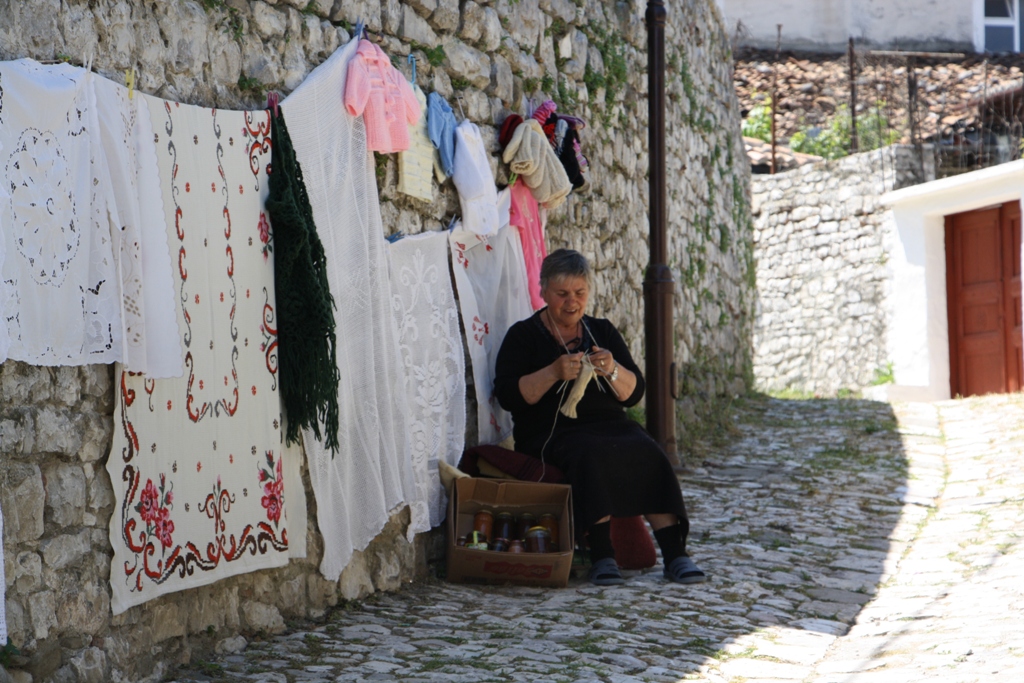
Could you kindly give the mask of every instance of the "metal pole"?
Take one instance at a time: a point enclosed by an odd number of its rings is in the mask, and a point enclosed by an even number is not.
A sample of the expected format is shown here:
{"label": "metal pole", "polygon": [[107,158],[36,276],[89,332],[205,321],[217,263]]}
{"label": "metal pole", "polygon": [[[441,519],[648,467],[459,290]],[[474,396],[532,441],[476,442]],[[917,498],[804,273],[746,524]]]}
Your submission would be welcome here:
{"label": "metal pole", "polygon": [[775,59],[773,66],[771,93],[771,124],[770,128],[771,134],[771,155],[770,174],[775,174],[777,171],[777,161],[776,157],[777,145],[777,126],[776,122],[777,104],[777,85],[778,65],[780,54],[782,24],[777,24],[777,39]]}
{"label": "metal pole", "polygon": [[674,280],[667,262],[666,195],[665,166],[665,56],[664,33],[667,14],[663,0],[649,0],[645,14],[648,36],[649,171],[649,240],[650,260],[644,280],[647,401],[646,406],[648,432],[663,449],[674,467],[680,466],[677,448],[674,392],[675,372],[673,341],[673,312]]}
{"label": "metal pole", "polygon": [[858,152],[859,146],[858,142],[857,119],[856,67],[856,63],[854,47],[854,39],[851,35],[849,39],[848,57],[849,57],[850,100],[850,105],[851,127],[850,131],[851,139],[851,153],[854,154]]}

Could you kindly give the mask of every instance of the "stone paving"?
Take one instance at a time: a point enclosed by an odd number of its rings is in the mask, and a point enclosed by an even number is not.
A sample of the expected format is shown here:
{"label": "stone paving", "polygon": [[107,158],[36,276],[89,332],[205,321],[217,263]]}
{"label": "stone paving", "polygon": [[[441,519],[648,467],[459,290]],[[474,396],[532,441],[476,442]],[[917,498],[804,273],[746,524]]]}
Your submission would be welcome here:
{"label": "stone paving", "polygon": [[665,583],[658,568],[631,576],[625,586],[596,588],[577,577],[564,589],[464,586],[433,580],[337,609],[324,621],[274,638],[224,641],[220,650],[233,652],[177,672],[178,681],[354,682],[361,681],[525,681],[607,682],[662,681],[857,683],[1024,680],[1024,553],[1024,396],[1014,395],[937,404],[891,405],[861,400],[744,399],[736,410],[734,430],[720,443],[707,445],[702,463],[682,480],[692,519],[691,553],[711,578],[707,585],[683,586]]}

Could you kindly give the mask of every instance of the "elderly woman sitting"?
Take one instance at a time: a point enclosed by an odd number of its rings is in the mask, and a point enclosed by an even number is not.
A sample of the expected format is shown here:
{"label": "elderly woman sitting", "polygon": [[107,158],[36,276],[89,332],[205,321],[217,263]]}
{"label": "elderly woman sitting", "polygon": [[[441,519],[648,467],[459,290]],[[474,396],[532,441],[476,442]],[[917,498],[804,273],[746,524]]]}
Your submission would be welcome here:
{"label": "elderly woman sitting", "polygon": [[[572,488],[576,529],[589,537],[592,565],[589,580],[596,585],[623,584],[610,538],[610,517],[646,516],[664,557],[664,578],[679,583],[703,583],[705,575],[686,554],[685,545],[689,525],[679,483],[665,454],[644,429],[626,417],[624,408],[635,405],[644,394],[644,380],[619,332],[608,320],[585,316],[592,278],[587,260],[576,251],[559,248],[542,262],[540,277],[545,308],[512,326],[504,339],[496,363],[495,393],[501,405],[513,414],[516,450],[539,458],[560,468],[567,476]],[[585,365],[595,375],[577,404],[575,419],[559,412]]]}

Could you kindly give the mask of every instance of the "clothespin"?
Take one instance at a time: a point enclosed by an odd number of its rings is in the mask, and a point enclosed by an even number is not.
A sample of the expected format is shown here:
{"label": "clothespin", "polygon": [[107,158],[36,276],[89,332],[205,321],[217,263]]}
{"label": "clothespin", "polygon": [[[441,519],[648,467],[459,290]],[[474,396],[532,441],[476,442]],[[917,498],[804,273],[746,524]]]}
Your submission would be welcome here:
{"label": "clothespin", "polygon": [[416,82],[417,66],[416,64],[417,60],[413,54],[408,55],[408,61],[411,65],[411,78],[410,83],[415,84]]}
{"label": "clothespin", "polygon": [[279,111],[278,107],[279,101],[279,94],[273,91],[269,91],[267,95],[267,109],[272,110],[275,117],[279,116]]}
{"label": "clothespin", "polygon": [[125,75],[125,83],[128,90],[128,95],[129,101],[133,99],[136,76],[136,71],[134,67],[126,70]]}
{"label": "clothespin", "polygon": [[518,178],[518,174],[514,172],[509,176],[508,186],[511,187],[514,185]]}
{"label": "clothespin", "polygon": [[359,38],[363,38],[365,33],[365,25],[364,21],[360,18],[358,18],[354,31],[354,35]]}
{"label": "clothespin", "polygon": [[385,239],[390,243],[395,243],[405,237],[403,232],[399,231],[399,232],[386,236]]}
{"label": "clothespin", "polygon": [[453,230],[458,219],[458,214],[453,214],[453,215],[445,231],[451,232]]}
{"label": "clothespin", "polygon": [[460,94],[454,96],[458,103],[463,120],[467,119],[466,118],[462,104],[463,96]]}

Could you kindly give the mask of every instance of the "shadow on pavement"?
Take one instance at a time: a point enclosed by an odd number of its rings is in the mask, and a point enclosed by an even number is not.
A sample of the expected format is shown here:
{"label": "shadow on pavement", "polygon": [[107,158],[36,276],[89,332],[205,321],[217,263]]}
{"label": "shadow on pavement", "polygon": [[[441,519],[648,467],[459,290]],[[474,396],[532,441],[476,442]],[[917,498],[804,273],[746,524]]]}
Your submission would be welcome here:
{"label": "shadow on pavement", "polygon": [[929,513],[928,505],[903,505],[932,493],[917,491],[909,481],[903,439],[917,439],[915,454],[934,441],[941,459],[939,424],[923,412],[917,425],[899,427],[889,404],[854,399],[785,400],[752,394],[734,405],[733,426],[715,440],[699,444],[702,462],[681,480],[691,519],[691,554],[711,578],[707,584],[684,586],[665,582],[658,567],[630,577],[624,586],[598,588],[577,577],[565,589],[456,585],[435,579],[337,609],[324,622],[268,640],[251,642],[244,655],[223,659],[218,675],[178,680],[373,681],[564,681],[568,683],[649,681],[803,679],[813,665],[860,614]]}
{"label": "shadow on pavement", "polygon": [[[905,512],[902,504],[915,494],[908,488],[908,463],[902,440],[909,428],[900,428],[890,404],[856,399],[786,400],[751,394],[735,406],[733,432],[716,443],[704,444],[708,456],[682,483],[693,522],[691,552],[714,578],[701,597],[692,596],[703,608],[698,623],[688,629],[684,649],[701,651],[708,658],[700,663],[729,677],[763,678],[790,677],[786,662],[819,660],[835,636],[843,634],[886,579],[918,525],[929,513],[926,504]],[[750,641],[742,636],[764,628],[772,630],[777,661],[744,659]],[[925,417],[909,429],[915,439],[941,441],[937,423]],[[761,644],[757,656],[772,656]]]}

